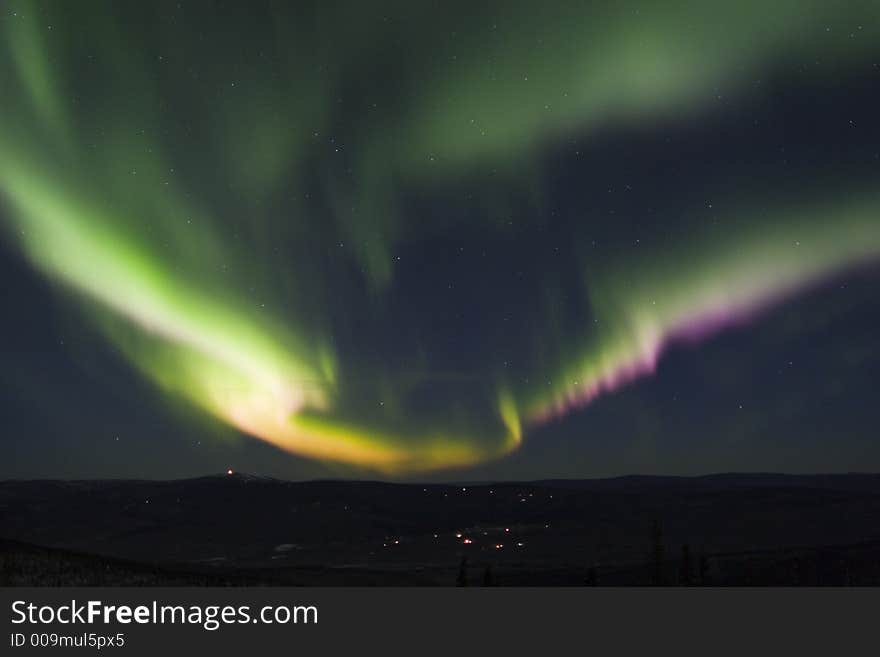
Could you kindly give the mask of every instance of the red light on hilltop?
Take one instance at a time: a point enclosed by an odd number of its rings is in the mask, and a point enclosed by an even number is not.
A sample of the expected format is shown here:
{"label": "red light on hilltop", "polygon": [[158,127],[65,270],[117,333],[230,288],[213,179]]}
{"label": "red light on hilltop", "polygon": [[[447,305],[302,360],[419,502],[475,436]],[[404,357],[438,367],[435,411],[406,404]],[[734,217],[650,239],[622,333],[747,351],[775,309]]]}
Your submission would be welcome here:
{"label": "red light on hilltop", "polygon": [[234,474],[234,471],[230,468],[226,470],[227,477],[228,476],[230,476]]}

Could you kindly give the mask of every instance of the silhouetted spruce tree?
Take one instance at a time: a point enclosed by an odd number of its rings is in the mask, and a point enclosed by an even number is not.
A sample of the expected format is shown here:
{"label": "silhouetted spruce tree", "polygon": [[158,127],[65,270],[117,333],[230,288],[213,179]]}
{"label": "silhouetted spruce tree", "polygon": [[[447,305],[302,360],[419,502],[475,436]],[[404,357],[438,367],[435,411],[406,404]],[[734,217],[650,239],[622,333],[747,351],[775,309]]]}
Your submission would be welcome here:
{"label": "silhouetted spruce tree", "polygon": [[597,567],[594,565],[589,568],[585,577],[585,581],[584,582],[585,586],[598,586],[598,574]]}
{"label": "silhouetted spruce tree", "polygon": [[804,568],[800,557],[796,557],[792,563],[792,586],[800,586],[804,584],[803,578],[803,574]]}
{"label": "silhouetted spruce tree", "polygon": [[492,571],[491,565],[487,565],[484,572],[483,579],[483,586],[495,586],[495,582]]}
{"label": "silhouetted spruce tree", "polygon": [[705,552],[701,552],[699,559],[698,572],[698,584],[701,586],[706,586],[710,585],[709,578],[709,560]]}
{"label": "silhouetted spruce tree", "polygon": [[462,587],[467,586],[467,558],[463,557],[460,563],[458,575],[456,581],[456,586]]}
{"label": "silhouetted spruce tree", "polygon": [[682,586],[690,586],[692,583],[692,568],[690,548],[688,544],[684,544],[682,547],[680,567],[679,570],[679,584]]}
{"label": "silhouetted spruce tree", "polygon": [[655,520],[652,530],[652,540],[653,544],[652,549],[652,583],[655,587],[663,585],[664,548],[662,538],[662,531],[659,522]]}

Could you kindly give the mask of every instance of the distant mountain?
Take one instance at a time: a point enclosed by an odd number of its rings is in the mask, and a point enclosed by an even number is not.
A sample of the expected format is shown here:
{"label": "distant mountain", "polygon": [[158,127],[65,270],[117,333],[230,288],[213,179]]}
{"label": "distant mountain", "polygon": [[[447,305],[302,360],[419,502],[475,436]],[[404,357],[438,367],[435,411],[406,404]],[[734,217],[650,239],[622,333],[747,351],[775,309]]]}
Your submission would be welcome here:
{"label": "distant mountain", "polygon": [[776,487],[816,488],[820,489],[873,492],[880,492],[880,474],[862,473],[796,475],[776,473],[720,473],[698,476],[676,476],[630,475],[599,479],[551,479],[534,481],[535,484],[565,488],[601,490],[632,490],[643,487],[650,488],[678,488],[694,490],[701,489],[723,490],[737,488]]}
{"label": "distant mountain", "polygon": [[651,551],[655,524],[659,528],[666,553],[674,559],[685,544],[695,553],[722,555],[818,549],[880,543],[880,475],[862,474],[829,475],[723,474],[698,477],[633,476],[594,480],[556,480],[469,485],[405,484],[364,481],[325,481],[293,482],[239,473],[173,481],[121,480],[77,481],[0,481],[0,538],[49,548],[177,568],[235,571],[258,569],[352,572],[416,573],[443,581],[464,555],[473,564],[492,564],[494,573],[507,573],[510,579],[539,571],[585,569],[596,564],[619,570],[643,563]]}

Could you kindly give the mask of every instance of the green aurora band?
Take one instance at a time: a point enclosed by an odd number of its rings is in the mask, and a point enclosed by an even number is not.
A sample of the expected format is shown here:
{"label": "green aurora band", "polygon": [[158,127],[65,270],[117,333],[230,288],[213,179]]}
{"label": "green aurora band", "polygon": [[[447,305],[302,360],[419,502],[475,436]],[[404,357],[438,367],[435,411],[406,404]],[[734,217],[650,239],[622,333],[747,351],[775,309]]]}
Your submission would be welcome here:
{"label": "green aurora band", "polygon": [[[295,454],[395,474],[469,465],[504,455],[519,446],[528,427],[565,413],[652,371],[670,342],[698,339],[745,320],[808,286],[880,256],[880,197],[872,184],[855,182],[833,194],[740,205],[723,223],[728,228],[687,231],[671,250],[645,246],[640,257],[591,260],[583,243],[582,285],[595,320],[563,355],[528,358],[529,372],[482,372],[476,402],[470,386],[428,418],[405,402],[413,378],[429,382],[447,375],[412,361],[403,369],[355,359],[335,344],[324,308],[335,291],[312,252],[316,233],[340,242],[372,298],[380,301],[395,277],[395,252],[417,229],[440,234],[454,219],[411,217],[394,203],[401,192],[494,177],[540,198],[535,172],[542,152],[571,132],[587,136],[609,122],[627,125],[700,109],[717,85],[738,88],[769,62],[812,56],[818,48],[834,75],[877,51],[880,3],[795,1],[725,3],[682,1],[667,3],[617,3],[587,11],[576,2],[559,9],[488,3],[464,23],[457,11],[405,2],[381,10],[371,3],[322,3],[299,14],[282,3],[228,9],[222,25],[202,24],[170,2],[122,11],[116,4],[10,2],[0,20],[0,217],[27,261],[80,300],[84,316],[144,375],[222,422]],[[838,28],[856,38],[827,38],[826,25],[852,13],[861,21]],[[282,259],[275,252],[279,229],[296,250]],[[340,117],[339,98],[351,96],[358,110]],[[366,386],[384,400],[381,405],[360,399]],[[319,207],[310,190],[317,188],[329,207]],[[342,170],[332,161],[341,149],[347,160]]]}

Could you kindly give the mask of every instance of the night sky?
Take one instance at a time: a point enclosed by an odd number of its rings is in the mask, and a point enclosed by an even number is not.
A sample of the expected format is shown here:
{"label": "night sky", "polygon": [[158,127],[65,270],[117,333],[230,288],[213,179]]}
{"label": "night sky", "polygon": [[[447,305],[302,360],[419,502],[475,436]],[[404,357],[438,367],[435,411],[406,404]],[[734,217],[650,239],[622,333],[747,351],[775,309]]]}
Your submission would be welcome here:
{"label": "night sky", "polygon": [[880,4],[873,0],[535,2],[12,2],[0,4],[0,271],[3,283],[0,477],[180,477],[233,469],[288,478],[349,477],[467,480],[749,471],[880,471],[880,331]]}

